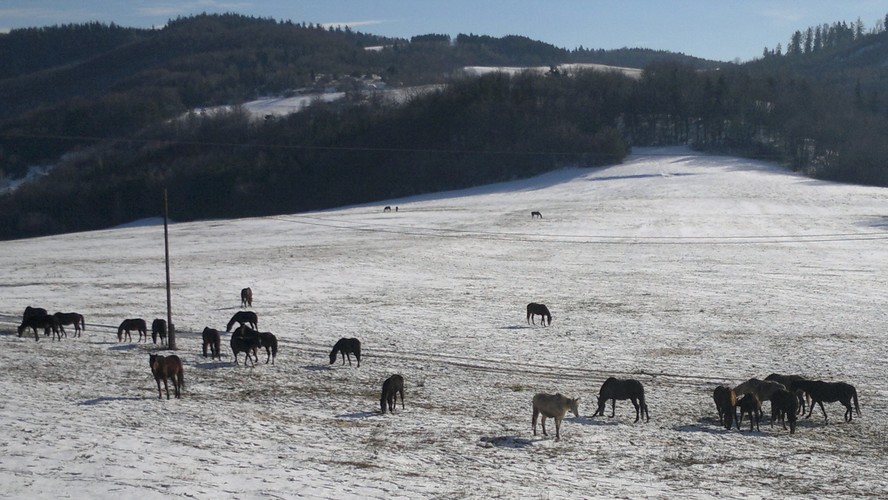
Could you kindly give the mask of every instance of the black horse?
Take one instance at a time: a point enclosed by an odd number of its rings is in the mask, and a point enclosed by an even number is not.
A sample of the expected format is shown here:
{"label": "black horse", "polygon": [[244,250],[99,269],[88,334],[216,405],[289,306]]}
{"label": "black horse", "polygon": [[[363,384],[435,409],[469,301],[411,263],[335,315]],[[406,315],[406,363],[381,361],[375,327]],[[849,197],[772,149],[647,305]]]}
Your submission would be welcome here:
{"label": "black horse", "polygon": [[361,342],[356,338],[340,338],[335,344],[329,356],[329,364],[333,364],[335,361],[338,353],[341,353],[342,359],[342,364],[344,364],[347,356],[349,364],[351,366],[351,354],[355,355],[357,362],[357,367],[360,367],[361,353]]}
{"label": "black horse", "polygon": [[242,325],[240,326],[249,325],[255,331],[258,327],[258,317],[256,313],[251,311],[240,311],[235,313],[227,325],[226,332],[230,332],[235,323]]}
{"label": "black horse", "polygon": [[41,315],[31,315],[26,318],[17,329],[18,335],[20,338],[26,329],[32,329],[35,337],[35,341],[39,341],[38,329],[43,329],[46,335],[55,334],[50,338],[61,340],[60,325],[58,319],[52,315],[45,314]]}
{"label": "black horse", "polygon": [[63,334],[67,337],[64,327],[66,325],[73,325],[75,329],[74,337],[78,337],[82,336],[82,332],[85,328],[84,318],[83,315],[75,312],[67,313],[57,312],[52,315],[57,318],[62,335]]}
{"label": "black horse", "polygon": [[274,360],[278,351],[278,342],[276,336],[270,332],[258,332],[260,346],[265,348],[267,355],[266,365],[268,364],[270,359],[272,365],[274,365]]}
{"label": "black horse", "polygon": [[629,399],[635,408],[636,414],[635,422],[638,422],[640,417],[646,417],[646,421],[650,420],[648,409],[645,400],[644,388],[638,380],[632,379],[618,379],[610,376],[601,386],[598,397],[598,409],[592,416],[600,415],[603,416],[607,400],[612,400],[612,414],[609,418],[615,417],[615,401]]}
{"label": "black horse", "polygon": [[547,307],[543,304],[535,303],[532,302],[527,305],[527,322],[535,324],[534,315],[541,315],[541,324],[545,325],[548,320],[548,325],[551,325],[552,319],[550,312]]}
{"label": "black horse", "polygon": [[799,399],[796,394],[788,390],[778,390],[771,395],[771,415],[770,424],[772,425],[775,420],[779,420],[783,425],[784,430],[787,428],[785,423],[789,423],[790,434],[794,434],[796,429],[798,406]]}
{"label": "black horse", "polygon": [[533,211],[531,212],[532,218],[538,217],[541,219],[542,217],[541,212],[537,211]]}
{"label": "black horse", "polygon": [[380,406],[382,415],[386,412],[386,406],[388,406],[389,412],[394,413],[397,400],[397,395],[400,394],[402,405],[402,411],[404,408],[404,378],[399,374],[394,374],[383,382],[380,400]]}
{"label": "black horse", "polygon": [[144,319],[138,318],[131,319],[127,319],[123,320],[118,329],[118,342],[120,342],[127,338],[132,341],[131,331],[136,329],[139,333],[139,339],[141,340],[143,335],[147,343],[147,325]]}
{"label": "black horse", "polygon": [[807,410],[805,394],[801,389],[795,387],[795,383],[802,380],[807,380],[806,378],[800,375],[785,375],[774,373],[772,373],[765,378],[766,381],[774,381],[784,385],[787,390],[796,394],[797,398],[797,413],[804,414]]}
{"label": "black horse", "polygon": [[719,422],[729,431],[736,421],[739,430],[739,421],[737,420],[736,411],[737,402],[736,393],[728,386],[722,385],[715,388],[713,392],[713,399],[716,406],[719,417]]}
{"label": "black horse", "polygon": [[253,294],[251,289],[252,288],[248,287],[241,290],[241,295],[242,307],[252,307],[252,298]]}
{"label": "black horse", "polygon": [[[811,397],[812,400],[808,414],[805,418],[810,418],[814,408],[815,403],[819,405],[824,416],[825,422],[829,421],[822,402],[840,402],[845,406],[846,410],[844,417],[846,422],[852,421],[853,415],[852,409],[855,410],[859,417],[860,413],[857,392],[854,386],[843,382],[830,382],[805,380],[796,382],[795,387],[802,390]],[[854,406],[851,405],[852,400]]]}
{"label": "black horse", "polygon": [[153,320],[152,325],[152,340],[155,345],[160,337],[161,345],[165,344],[167,336],[167,324],[166,320],[158,318]]}
{"label": "black horse", "polygon": [[44,316],[48,315],[47,310],[43,308],[27,306],[23,313],[22,320],[23,322],[29,318],[35,316]]}
{"label": "black horse", "polygon": [[[246,356],[244,363],[246,367],[246,359],[250,360],[252,365],[255,366],[255,362],[258,358],[257,351],[260,346],[260,338],[258,333],[244,325],[233,332],[230,339],[230,346],[233,353],[236,365],[238,364],[237,357],[239,352],[244,352]],[[253,356],[250,356],[251,352]]]}
{"label": "black horse", "polygon": [[221,360],[221,339],[218,330],[205,327],[202,333],[202,345],[203,357],[207,357],[209,347],[211,359],[217,359]]}

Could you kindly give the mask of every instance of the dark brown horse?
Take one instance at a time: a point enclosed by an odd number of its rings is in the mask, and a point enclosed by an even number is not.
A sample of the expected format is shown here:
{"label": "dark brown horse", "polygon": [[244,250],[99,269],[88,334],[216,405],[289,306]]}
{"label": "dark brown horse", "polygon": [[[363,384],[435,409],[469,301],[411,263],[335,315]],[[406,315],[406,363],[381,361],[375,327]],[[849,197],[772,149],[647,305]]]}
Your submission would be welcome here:
{"label": "dark brown horse", "polygon": [[796,394],[798,401],[797,403],[798,413],[803,414],[807,411],[805,392],[795,386],[795,383],[807,379],[800,375],[785,375],[774,373],[772,373],[765,378],[766,381],[773,381],[784,385],[787,390]]}
{"label": "dark brown horse", "polygon": [[149,354],[149,365],[158,387],[158,397],[162,400],[162,394],[160,386],[162,379],[167,398],[170,399],[167,379],[173,381],[175,397],[180,399],[180,392],[184,387],[184,370],[180,358],[175,355],[170,355],[166,356],[154,354]]}
{"label": "dark brown horse", "polygon": [[30,317],[35,316],[44,316],[48,315],[47,310],[43,308],[27,306],[23,313],[22,320],[23,322]]}
{"label": "dark brown horse", "polygon": [[136,329],[139,333],[139,339],[141,340],[144,335],[146,342],[148,337],[147,332],[147,324],[145,320],[140,318],[136,318],[134,319],[125,319],[119,326],[117,335],[118,337],[118,342],[120,342],[127,338],[132,341],[131,331]]}
{"label": "dark brown horse", "polygon": [[357,367],[360,367],[361,355],[361,344],[358,338],[340,338],[335,344],[329,356],[329,364],[333,364],[336,360],[337,354],[341,353],[343,365],[345,362],[347,356],[349,364],[351,366],[351,355],[354,354],[357,361]]}
{"label": "dark brown horse", "polygon": [[385,380],[382,386],[380,401],[381,414],[385,414],[387,405],[389,412],[394,413],[398,394],[400,394],[402,405],[402,411],[404,408],[404,378],[399,374],[394,374]]}
{"label": "dark brown horse", "polygon": [[770,426],[774,421],[779,419],[783,426],[784,430],[787,428],[786,423],[789,423],[790,434],[794,433],[796,429],[798,404],[799,399],[796,394],[788,390],[778,390],[771,395],[771,413]]}
{"label": "dark brown horse", "polygon": [[242,307],[252,307],[252,303],[253,293],[250,287],[241,289],[241,297]]}
{"label": "dark brown horse", "polygon": [[547,320],[549,325],[551,325],[552,319],[551,315],[548,309],[544,304],[534,303],[529,303],[527,306],[527,322],[535,324],[534,315],[541,315],[541,324],[545,325]]}
{"label": "dark brown horse", "polygon": [[260,346],[265,348],[267,355],[266,365],[268,364],[270,359],[272,365],[274,365],[274,361],[278,350],[278,342],[276,336],[270,332],[258,332]]}
{"label": "dark brown horse", "polygon": [[67,313],[56,312],[54,315],[58,321],[61,332],[67,336],[63,326],[68,325],[73,325],[75,329],[74,337],[78,337],[82,336],[82,332],[85,328],[84,317],[80,314],[75,312]]}
{"label": "dark brown horse", "polygon": [[155,345],[159,336],[162,345],[166,344],[167,332],[167,321],[163,319],[158,318],[153,320],[152,325],[152,340]]}
{"label": "dark brown horse", "polygon": [[753,392],[748,392],[738,402],[738,406],[740,409],[740,417],[738,423],[738,430],[740,424],[742,424],[744,414],[748,414],[750,421],[750,431],[754,430],[758,431],[761,417],[761,403],[757,395]]}
{"label": "dark brown horse", "polygon": [[260,346],[260,339],[258,333],[244,325],[242,325],[231,335],[230,342],[231,349],[234,355],[236,366],[238,363],[238,355],[241,351],[246,354],[245,365],[248,358],[254,367],[255,362],[258,358],[257,351]]}
{"label": "dark brown horse", "polygon": [[227,325],[226,332],[230,332],[235,323],[236,323],[242,326],[249,325],[255,331],[258,327],[258,317],[256,313],[251,311],[240,311],[235,313]]}
{"label": "dark brown horse", "polygon": [[51,315],[43,314],[45,315],[31,315],[26,318],[17,329],[18,335],[20,338],[26,329],[32,329],[35,337],[35,341],[39,341],[38,329],[43,329],[45,335],[49,335],[54,334],[52,338],[54,341],[56,337],[61,340],[60,326],[56,317]]}
{"label": "dark brown horse", "polygon": [[840,402],[846,409],[844,417],[846,422],[852,422],[854,409],[859,417],[860,415],[858,399],[856,388],[852,385],[844,382],[830,382],[805,380],[797,382],[795,386],[809,395],[812,401],[808,414],[805,418],[810,418],[814,408],[815,403],[819,405],[824,416],[825,422],[829,421],[823,405],[824,402]]}
{"label": "dark brown horse", "polygon": [[713,397],[717,410],[720,424],[729,431],[736,421],[738,430],[739,428],[739,422],[736,415],[736,405],[737,407],[736,393],[730,387],[722,385],[715,388],[713,392]]}
{"label": "dark brown horse", "polygon": [[533,211],[531,212],[532,218],[538,217],[541,219],[542,217],[541,212],[537,211]]}
{"label": "dark brown horse", "polygon": [[598,397],[598,409],[592,416],[598,415],[603,416],[607,401],[611,399],[612,405],[612,414],[609,418],[615,417],[615,401],[629,399],[635,408],[636,414],[635,422],[638,422],[640,418],[646,417],[646,422],[650,419],[647,406],[645,400],[645,395],[643,386],[638,380],[632,379],[618,379],[610,376],[602,385]]}
{"label": "dark brown horse", "polygon": [[207,357],[208,347],[211,355],[211,359],[217,358],[221,361],[221,338],[218,330],[205,327],[202,333],[202,339],[203,343],[202,347],[203,353],[203,357]]}

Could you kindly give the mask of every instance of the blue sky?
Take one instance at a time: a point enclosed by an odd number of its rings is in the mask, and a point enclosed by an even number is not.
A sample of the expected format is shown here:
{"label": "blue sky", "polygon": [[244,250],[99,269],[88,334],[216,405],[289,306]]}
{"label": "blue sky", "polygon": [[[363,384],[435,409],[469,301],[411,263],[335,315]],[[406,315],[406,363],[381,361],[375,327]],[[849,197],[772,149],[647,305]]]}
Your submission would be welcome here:
{"label": "blue sky", "polygon": [[132,0],[0,0],[0,31],[16,28],[97,21],[135,27],[163,26],[168,19],[195,14],[229,12],[299,22],[346,25],[363,32],[407,38],[416,35],[432,33],[450,34],[471,33],[495,36],[520,35],[570,49],[578,47],[611,49],[625,47],[638,47],[679,52],[708,59],[745,61],[761,56],[764,47],[785,46],[794,31],[826,23],[862,20],[867,30],[884,21],[888,6],[884,0],[567,0],[450,0],[442,1],[406,0]]}

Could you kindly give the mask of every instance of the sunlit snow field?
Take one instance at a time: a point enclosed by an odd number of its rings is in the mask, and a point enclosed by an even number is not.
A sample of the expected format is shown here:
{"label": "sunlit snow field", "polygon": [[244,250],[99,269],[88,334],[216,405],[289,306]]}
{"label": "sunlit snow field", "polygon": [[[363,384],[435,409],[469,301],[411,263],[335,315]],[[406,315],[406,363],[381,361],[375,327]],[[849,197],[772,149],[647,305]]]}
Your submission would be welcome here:
{"label": "sunlit snow field", "polygon": [[[159,346],[117,341],[116,326],[124,319],[166,317],[163,227],[141,226],[0,243],[0,373],[4,396],[0,401],[0,497],[21,498],[618,498],[841,498],[884,497],[888,488],[886,305],[888,301],[888,190],[813,181],[762,162],[697,154],[681,149],[640,149],[621,165],[598,169],[566,169],[527,180],[330,211],[263,218],[174,224],[169,227],[173,316],[187,384],[181,400],[160,400],[146,359]],[[722,430],[717,421],[711,389],[776,372],[854,384],[860,393],[861,415],[846,423],[839,403],[827,404],[828,425],[819,409],[792,435],[765,419],[760,432]],[[282,345],[275,365],[235,366],[224,334],[222,363],[201,357],[199,333],[205,326],[222,329],[240,306],[240,288],[251,286],[260,329],[276,333]],[[617,418],[593,417],[597,390],[607,376],[638,378],[646,387],[651,421],[635,423],[631,403],[617,402]],[[83,338],[17,337],[15,329],[28,305],[86,315]],[[580,397],[580,417],[565,417],[561,441],[532,434],[530,400],[537,391]],[[381,381],[394,372],[406,377],[406,410],[379,415]],[[360,337],[364,352],[361,367],[328,363],[328,351],[339,337]],[[546,303],[554,315],[552,326],[527,325],[524,306],[530,301]]]}

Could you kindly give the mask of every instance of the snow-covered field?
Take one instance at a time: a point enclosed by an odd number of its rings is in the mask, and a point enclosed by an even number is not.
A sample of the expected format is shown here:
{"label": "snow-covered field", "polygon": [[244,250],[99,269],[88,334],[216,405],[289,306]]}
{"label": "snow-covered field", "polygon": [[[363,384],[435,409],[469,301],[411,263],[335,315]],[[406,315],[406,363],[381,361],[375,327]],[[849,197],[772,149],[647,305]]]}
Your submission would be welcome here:
{"label": "snow-covered field", "polygon": [[[635,498],[884,498],[888,489],[886,330],[888,315],[888,190],[813,181],[760,162],[651,149],[638,151],[622,165],[599,169],[567,169],[531,179],[464,191],[309,214],[171,225],[170,234],[173,314],[187,385],[181,400],[160,400],[146,360],[156,345],[116,342],[116,326],[126,317],[165,318],[163,227],[144,226],[0,243],[2,313],[0,320],[0,428],[0,496],[11,498]],[[779,426],[727,431],[719,428],[710,393],[717,384],[735,384],[775,371],[855,384],[860,394],[861,416],[846,424],[840,404],[827,404],[828,426],[818,410],[791,435]],[[201,357],[198,333],[206,326],[222,329],[240,305],[239,290],[251,286],[260,329],[276,333],[282,345],[275,365],[233,366],[225,334],[222,363]],[[27,305],[84,313],[88,327],[84,337],[57,342],[14,334],[21,313]],[[617,403],[617,418],[592,417],[599,385],[610,375],[637,378],[646,386],[652,421],[636,424],[629,402]],[[531,397],[542,390],[580,398],[580,418],[564,418],[561,441],[531,434]],[[393,372],[406,378],[406,410],[379,415],[380,384]],[[361,367],[328,363],[329,348],[343,336],[361,338],[365,352]],[[525,324],[525,305],[532,301],[547,303],[555,318],[551,327]]]}

